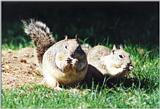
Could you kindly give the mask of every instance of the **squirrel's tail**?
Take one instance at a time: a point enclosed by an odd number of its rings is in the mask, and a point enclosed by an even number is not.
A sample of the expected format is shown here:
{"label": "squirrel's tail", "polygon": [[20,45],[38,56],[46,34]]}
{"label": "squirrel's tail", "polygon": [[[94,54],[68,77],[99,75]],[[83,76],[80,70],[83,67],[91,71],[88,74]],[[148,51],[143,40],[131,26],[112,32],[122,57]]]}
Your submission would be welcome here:
{"label": "squirrel's tail", "polygon": [[49,28],[46,26],[47,25],[39,21],[36,21],[34,20],[32,18],[28,24],[27,21],[22,20],[24,26],[24,30],[27,35],[29,35],[36,47],[37,56],[38,60],[38,61],[41,65],[42,61],[43,55],[47,49],[55,43],[55,39],[53,38]]}

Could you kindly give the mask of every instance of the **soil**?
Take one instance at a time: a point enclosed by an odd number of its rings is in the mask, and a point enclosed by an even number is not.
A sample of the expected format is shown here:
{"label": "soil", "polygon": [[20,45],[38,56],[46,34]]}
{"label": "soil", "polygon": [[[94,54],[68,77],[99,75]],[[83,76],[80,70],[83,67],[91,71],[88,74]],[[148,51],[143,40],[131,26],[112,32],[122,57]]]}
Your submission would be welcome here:
{"label": "soil", "polygon": [[15,51],[2,51],[2,88],[5,89],[16,88],[21,86],[25,84],[31,83],[35,83],[36,84],[41,83],[42,79],[42,74],[41,76],[40,68],[37,62],[37,59],[34,52],[34,48],[32,48],[26,47],[28,48],[23,48],[19,50]]}

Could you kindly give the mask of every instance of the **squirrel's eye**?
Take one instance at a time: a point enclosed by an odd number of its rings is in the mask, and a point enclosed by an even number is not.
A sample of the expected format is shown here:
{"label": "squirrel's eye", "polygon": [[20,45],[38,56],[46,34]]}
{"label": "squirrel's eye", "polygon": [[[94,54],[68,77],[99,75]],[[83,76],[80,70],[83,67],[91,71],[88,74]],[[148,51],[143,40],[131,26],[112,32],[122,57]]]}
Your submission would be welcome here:
{"label": "squirrel's eye", "polygon": [[65,45],[66,50],[67,48],[67,46]]}
{"label": "squirrel's eye", "polygon": [[123,58],[123,56],[121,55],[118,56],[121,58]]}

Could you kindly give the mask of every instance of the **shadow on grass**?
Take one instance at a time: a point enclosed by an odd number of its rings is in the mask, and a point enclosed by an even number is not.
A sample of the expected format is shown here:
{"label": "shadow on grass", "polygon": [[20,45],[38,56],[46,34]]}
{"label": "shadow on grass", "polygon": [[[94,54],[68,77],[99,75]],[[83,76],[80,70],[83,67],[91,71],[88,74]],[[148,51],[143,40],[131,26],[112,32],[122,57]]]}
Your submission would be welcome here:
{"label": "shadow on grass", "polygon": [[[103,82],[101,81],[96,81],[96,83],[93,79],[92,83],[84,83],[83,81],[83,85],[88,88],[92,89],[96,89],[97,87],[96,88],[97,84],[99,86],[98,90],[100,91],[102,89],[107,88],[105,87],[115,89],[118,87],[122,87],[123,89],[127,89],[131,88],[134,89],[138,89],[146,91],[147,93],[151,93],[152,92],[157,88],[158,88],[159,84],[158,82],[156,83],[155,84],[155,80],[147,79],[148,78],[141,79],[134,77],[136,78],[126,78],[128,77],[120,78],[112,78],[112,79],[107,77],[105,78],[104,78]],[[94,85],[96,87],[93,87],[93,83]]]}
{"label": "shadow on grass", "polygon": [[97,90],[97,88],[100,92],[101,89],[109,88],[116,89],[118,87],[122,87],[124,89],[128,89],[130,88],[135,89],[139,90],[137,89],[143,90],[149,93],[153,91],[157,88],[158,88],[159,84],[158,80],[151,78],[153,79],[149,78],[145,78],[141,79],[137,77],[130,78],[128,77],[122,77],[123,75],[122,73],[122,76],[120,75],[116,78],[117,77],[113,78],[108,77],[110,76],[105,76],[101,74],[99,70],[98,70],[94,67],[90,65],[89,64],[88,72],[84,80],[77,84],[67,86],[63,86],[61,87],[67,88],[72,87],[76,87],[84,89],[90,89]]}
{"label": "shadow on grass", "polygon": [[125,90],[130,89],[143,90],[147,93],[151,93],[159,87],[159,82],[155,83],[155,80],[147,79],[148,78],[141,79],[134,77],[136,78],[126,78],[128,77],[120,78],[110,78],[106,77],[107,78],[103,78],[105,79],[100,81],[95,81],[92,77],[92,81],[88,82],[89,81],[83,81],[77,85],[78,84],[76,84],[69,86],[61,86],[64,88],[70,89],[71,87],[73,88],[77,87],[75,88],[85,89],[98,90],[98,92],[99,92],[104,89],[107,88],[115,90],[119,87],[123,88]]}
{"label": "shadow on grass", "polygon": [[106,82],[106,85],[109,87],[121,86],[125,88],[133,87],[136,88],[143,89],[147,91],[150,91],[152,89],[153,90],[157,88],[158,88],[158,84],[154,84],[156,83],[152,80],[146,78],[142,79],[136,78],[121,78],[119,79],[112,79]]}

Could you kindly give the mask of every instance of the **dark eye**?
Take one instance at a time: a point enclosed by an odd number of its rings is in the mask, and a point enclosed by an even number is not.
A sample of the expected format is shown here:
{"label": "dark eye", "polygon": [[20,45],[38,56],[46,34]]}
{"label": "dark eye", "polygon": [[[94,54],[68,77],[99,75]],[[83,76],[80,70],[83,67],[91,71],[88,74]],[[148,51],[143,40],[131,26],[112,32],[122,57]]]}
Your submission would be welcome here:
{"label": "dark eye", "polygon": [[123,58],[123,56],[121,55],[118,56],[121,58]]}
{"label": "dark eye", "polygon": [[67,46],[65,45],[66,50],[67,48]]}

